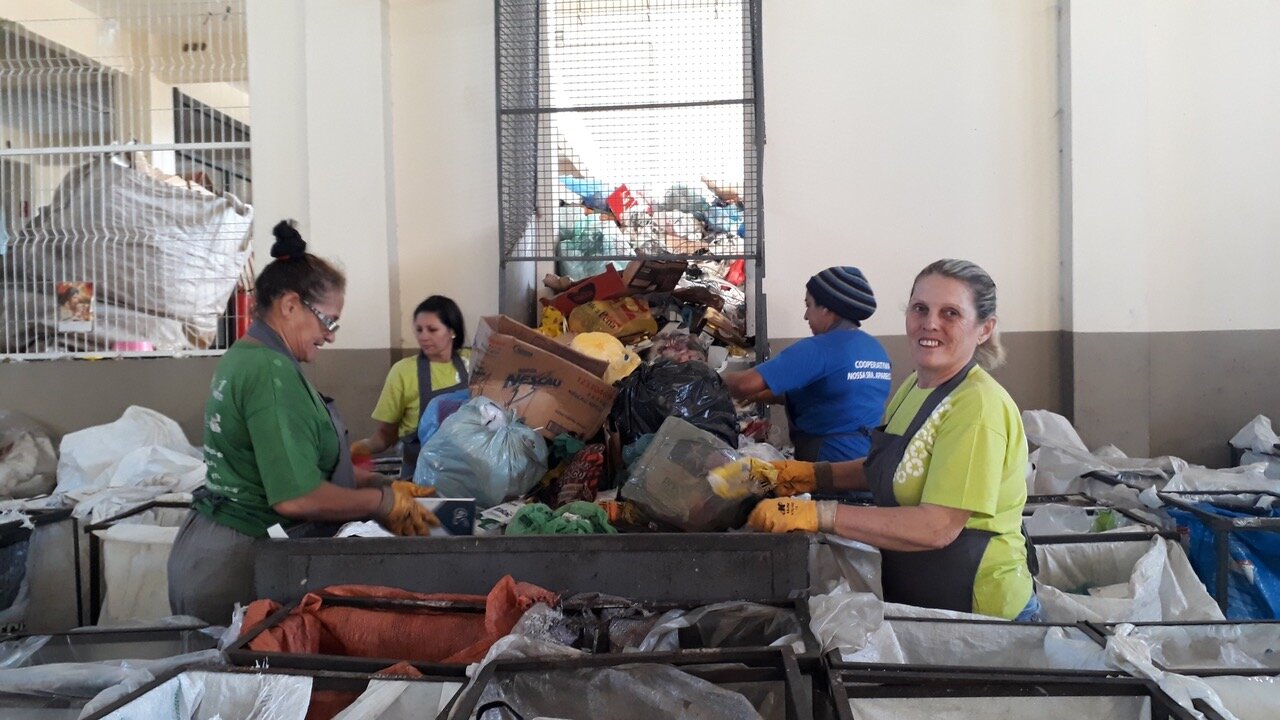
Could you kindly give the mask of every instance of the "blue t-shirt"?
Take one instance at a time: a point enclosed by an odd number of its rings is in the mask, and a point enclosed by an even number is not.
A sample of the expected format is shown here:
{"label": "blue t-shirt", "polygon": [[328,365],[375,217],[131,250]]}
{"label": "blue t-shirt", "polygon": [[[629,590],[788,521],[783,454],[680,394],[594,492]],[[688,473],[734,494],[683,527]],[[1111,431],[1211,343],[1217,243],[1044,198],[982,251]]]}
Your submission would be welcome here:
{"label": "blue t-shirt", "polygon": [[860,329],[842,329],[800,340],[757,368],[773,395],[785,395],[792,428],[809,435],[830,436],[823,444],[819,459],[826,461],[852,460],[866,456],[870,445],[869,431],[880,424],[891,387],[890,362],[887,354],[878,340]]}

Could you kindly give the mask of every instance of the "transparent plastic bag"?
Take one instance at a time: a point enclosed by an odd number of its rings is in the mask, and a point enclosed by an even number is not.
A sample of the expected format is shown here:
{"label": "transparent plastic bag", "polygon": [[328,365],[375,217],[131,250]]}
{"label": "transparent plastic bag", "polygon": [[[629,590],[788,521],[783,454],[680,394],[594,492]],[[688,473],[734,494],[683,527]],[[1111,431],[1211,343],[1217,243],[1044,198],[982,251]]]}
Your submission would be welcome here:
{"label": "transparent plastic bag", "polygon": [[800,620],[794,610],[740,601],[734,601],[703,606],[689,610],[677,609],[666,612],[635,649],[642,651],[675,651],[689,649],[715,649],[744,647],[789,646],[797,652],[805,652]]}
{"label": "transparent plastic bag", "polygon": [[588,720],[607,717],[613,720],[649,720],[653,718],[684,718],[688,720],[761,720],[761,715],[743,694],[729,690],[670,666],[647,664],[636,664],[616,667],[563,670],[531,670],[514,673],[498,673],[483,691],[479,704],[502,703],[519,714],[496,709],[483,715],[483,719],[544,717],[565,720]]}
{"label": "transparent plastic bag", "polygon": [[466,388],[436,396],[429,401],[426,409],[421,416],[418,428],[418,438],[420,443],[425,444],[433,437],[445,420],[454,413],[470,399],[470,391]]}
{"label": "transparent plastic bag", "polygon": [[714,531],[741,526],[757,498],[750,497],[734,500],[719,497],[713,490],[707,478],[709,471],[740,459],[738,453],[719,438],[677,417],[668,417],[658,430],[648,447],[631,469],[621,495],[637,504],[649,517],[691,532]]}
{"label": "transparent plastic bag", "polygon": [[536,432],[518,421],[512,411],[504,409],[485,397],[471,399],[442,423],[438,432],[422,447],[413,481],[419,485],[434,486],[441,497],[475,498],[479,508],[487,508],[501,503],[508,497],[519,496],[531,489],[547,471],[548,449],[545,440]]}

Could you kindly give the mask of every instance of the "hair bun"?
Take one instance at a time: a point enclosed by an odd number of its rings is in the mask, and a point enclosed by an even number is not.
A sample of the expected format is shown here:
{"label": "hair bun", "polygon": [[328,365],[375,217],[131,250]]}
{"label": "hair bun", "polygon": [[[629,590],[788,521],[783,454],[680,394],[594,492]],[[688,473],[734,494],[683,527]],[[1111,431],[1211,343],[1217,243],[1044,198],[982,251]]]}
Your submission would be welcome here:
{"label": "hair bun", "polygon": [[270,251],[272,257],[281,260],[297,259],[305,255],[307,244],[296,228],[296,221],[289,219],[280,221],[271,232],[276,239]]}

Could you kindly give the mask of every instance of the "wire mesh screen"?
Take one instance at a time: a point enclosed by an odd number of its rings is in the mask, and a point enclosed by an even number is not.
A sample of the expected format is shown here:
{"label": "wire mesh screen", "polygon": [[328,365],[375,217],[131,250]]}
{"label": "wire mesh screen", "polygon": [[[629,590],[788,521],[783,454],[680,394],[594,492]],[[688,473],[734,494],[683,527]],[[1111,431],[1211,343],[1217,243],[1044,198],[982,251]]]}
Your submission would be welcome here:
{"label": "wire mesh screen", "polygon": [[696,256],[710,259],[759,258],[759,133],[755,61],[759,7],[751,0],[499,0],[497,14],[500,187],[503,260],[624,260],[639,253]]}
{"label": "wire mesh screen", "polygon": [[216,350],[232,341],[247,325],[252,191],[251,181],[244,0],[87,0],[43,6],[29,15],[0,18],[0,356],[32,358],[90,354],[175,354]]}

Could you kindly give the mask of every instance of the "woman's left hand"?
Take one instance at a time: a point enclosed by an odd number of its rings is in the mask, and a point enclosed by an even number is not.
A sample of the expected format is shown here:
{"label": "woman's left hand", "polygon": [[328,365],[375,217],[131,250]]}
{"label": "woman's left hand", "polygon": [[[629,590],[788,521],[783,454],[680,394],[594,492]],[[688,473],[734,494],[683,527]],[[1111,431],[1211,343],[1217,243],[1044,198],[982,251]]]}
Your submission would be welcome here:
{"label": "woman's left hand", "polygon": [[791,498],[764,499],[757,505],[748,518],[747,526],[757,531],[781,533],[798,531],[805,532],[833,532],[838,505],[837,501],[816,501]]}

